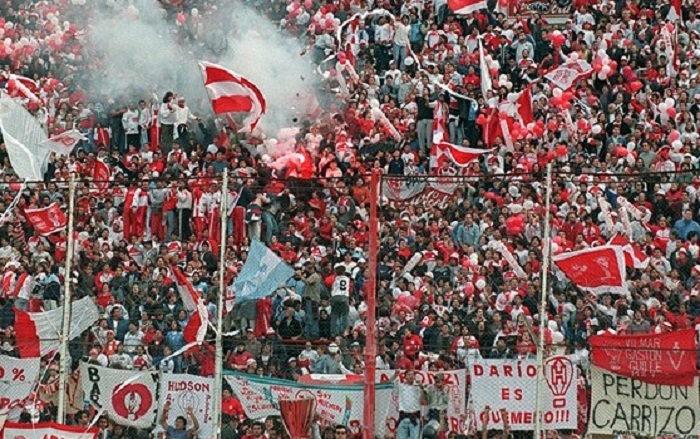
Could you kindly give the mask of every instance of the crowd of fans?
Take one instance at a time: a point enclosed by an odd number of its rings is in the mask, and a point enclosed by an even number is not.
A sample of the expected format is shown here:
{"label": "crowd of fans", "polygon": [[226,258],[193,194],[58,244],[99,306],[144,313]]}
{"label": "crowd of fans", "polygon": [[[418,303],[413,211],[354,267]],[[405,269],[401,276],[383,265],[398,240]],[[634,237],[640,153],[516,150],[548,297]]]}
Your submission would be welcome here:
{"label": "crowd of fans", "polygon": [[[184,97],[173,94],[121,102],[77,85],[86,50],[87,2],[7,0],[0,5],[0,30],[6,41],[0,50],[7,88],[12,73],[37,80],[42,103],[24,102],[52,134],[76,128],[88,136],[69,157],[52,157],[44,183],[30,184],[0,227],[0,267],[3,271],[0,323],[3,354],[15,355],[13,306],[35,312],[60,306],[66,254],[66,232],[40,237],[23,217],[23,210],[67,202],[67,182],[73,173],[82,178],[77,191],[73,296],[93,296],[103,315],[94,328],[70,344],[70,357],[117,368],[214,375],[214,347],[211,341],[181,356],[161,361],[185,345],[182,330],[190,319],[181,302],[168,264],[181,264],[215,321],[217,297],[223,292],[217,275],[219,252],[225,252],[228,285],[244,264],[251,239],[260,239],[295,269],[294,277],[269,298],[234,305],[226,314],[225,362],[226,369],[294,380],[304,374],[363,374],[368,266],[369,173],[377,168],[385,175],[414,177],[430,174],[431,139],[436,102],[449,103],[448,138],[455,145],[494,149],[455,174],[464,175],[453,194],[436,204],[381,204],[377,276],[378,369],[459,369],[480,358],[533,358],[540,319],[547,318],[547,353],[572,353],[584,374],[589,365],[587,339],[598,332],[647,333],[700,327],[700,201],[698,105],[700,97],[700,24],[694,3],[682,1],[682,17],[673,26],[674,59],[668,59],[660,31],[669,15],[669,4],[639,0],[613,2],[573,1],[570,14],[556,22],[531,13],[506,17],[507,2],[490,2],[486,10],[455,16],[443,1],[256,1],[255,6],[291,38],[300,38],[318,63],[337,50],[336,26],[356,14],[382,8],[393,14],[364,14],[348,40],[357,76],[340,85],[336,71],[322,80],[316,97],[324,113],[312,118],[300,115],[297,149],[307,159],[306,166],[269,167],[258,151],[259,134],[242,135],[191,114]],[[644,213],[641,219],[631,218],[631,240],[649,259],[645,269],[628,269],[628,295],[588,295],[562,277],[553,277],[545,317],[539,312],[546,164],[553,160],[552,229],[555,254],[602,244],[628,228],[615,216],[609,221],[598,205],[597,191],[612,202],[622,196]],[[532,84],[534,118],[547,128],[539,136],[525,130],[509,147],[503,139],[485,142],[480,115],[489,116],[496,103]],[[603,50],[617,67],[575,83],[568,109],[578,132],[574,134],[551,100],[555,89],[542,76],[575,54],[592,63]],[[215,1],[160,1],[183,38],[197,38],[197,16],[216,15]],[[224,393],[227,437],[283,435],[280,424],[251,424],[228,389]],[[493,73],[494,89],[482,96],[477,40],[482,35],[485,49],[501,65]],[[53,415],[56,375],[54,358],[45,360],[41,389],[46,418]],[[20,187],[1,144],[1,213]],[[114,182],[100,187],[87,181],[98,158],[109,164]],[[505,243],[526,275],[521,278],[490,244]],[[227,169],[232,177],[228,207],[221,206],[220,176]],[[398,140],[373,114],[373,99],[400,134]],[[131,437],[107,420],[99,424],[111,438]],[[33,292],[15,286],[25,271],[36,280]],[[230,218],[226,242],[220,242],[218,223],[222,214]],[[524,214],[522,227],[512,227],[508,220],[514,214]],[[565,38],[557,45],[550,36],[557,28]]]}

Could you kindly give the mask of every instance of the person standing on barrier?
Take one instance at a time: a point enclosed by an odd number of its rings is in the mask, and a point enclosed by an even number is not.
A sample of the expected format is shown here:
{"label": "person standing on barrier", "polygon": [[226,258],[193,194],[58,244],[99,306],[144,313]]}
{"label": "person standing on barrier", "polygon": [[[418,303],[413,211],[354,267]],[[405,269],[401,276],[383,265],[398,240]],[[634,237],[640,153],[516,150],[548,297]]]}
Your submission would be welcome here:
{"label": "person standing on barrier", "polygon": [[425,390],[423,386],[415,382],[415,372],[407,369],[403,383],[398,380],[399,372],[398,370],[392,379],[394,382],[398,395],[399,417],[396,432],[396,439],[418,439],[421,431],[421,406],[425,401]]}
{"label": "person standing on barrier", "polygon": [[445,383],[445,375],[442,373],[437,373],[434,378],[435,384],[425,387],[425,400],[428,407],[427,420],[430,421],[434,420],[441,421],[441,414],[447,411],[449,400],[449,390]]}
{"label": "person standing on barrier", "polygon": [[335,266],[335,279],[333,280],[331,292],[331,330],[334,337],[343,335],[348,326],[349,302],[349,297],[351,284],[351,280],[346,274],[346,268],[342,265]]}

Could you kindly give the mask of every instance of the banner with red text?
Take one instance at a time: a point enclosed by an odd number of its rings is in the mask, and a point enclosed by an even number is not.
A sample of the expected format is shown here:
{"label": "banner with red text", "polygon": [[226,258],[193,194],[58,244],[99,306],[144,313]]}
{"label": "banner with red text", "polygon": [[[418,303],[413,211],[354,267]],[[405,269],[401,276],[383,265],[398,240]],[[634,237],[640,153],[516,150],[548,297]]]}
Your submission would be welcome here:
{"label": "banner with red text", "polygon": [[592,364],[619,375],[637,379],[644,382],[663,385],[692,385],[697,374],[697,345],[694,329],[681,330],[659,334],[615,335],[607,333],[603,335],[597,335],[590,338]]}
{"label": "banner with red text", "polygon": [[30,395],[39,376],[40,368],[40,357],[19,359],[5,355],[0,355],[0,413],[10,413],[10,419],[17,419],[24,406],[24,400]]}
{"label": "banner with red text", "polygon": [[2,439],[96,439],[99,432],[97,427],[88,428],[84,427],[62,425],[57,423],[49,422],[50,423],[26,424],[5,423],[2,433]]}
{"label": "banner with red text", "polygon": [[[485,406],[492,408],[490,424],[501,424],[499,409],[505,408],[508,412],[511,430],[532,430],[535,426],[537,367],[536,360],[483,360],[470,366],[471,384],[471,401],[474,412],[478,419],[477,425],[481,425]],[[573,361],[567,356],[555,356],[546,359],[544,367],[545,382],[541,387],[543,405],[541,410],[545,429],[577,429],[577,373]]]}
{"label": "banner with red text", "polygon": [[697,436],[700,424],[700,404],[699,383],[697,379],[689,386],[654,384],[615,374],[595,366],[591,368],[592,392],[591,414],[588,424],[588,433],[597,434],[620,434],[653,437],[676,435],[688,438]]}
{"label": "banner with red text", "polygon": [[199,423],[198,433],[201,438],[208,438],[215,437],[213,433],[214,424],[213,407],[215,386],[213,378],[207,378],[185,374],[162,374],[161,385],[161,397],[159,401],[159,419],[163,412],[163,408],[166,402],[171,402],[168,419],[168,425],[175,425],[176,417],[183,416],[190,423],[190,417],[187,413],[187,409],[191,408]]}
{"label": "banner with red text", "polygon": [[67,218],[59,203],[55,202],[47,207],[39,209],[26,209],[24,212],[25,216],[37,233],[43,236],[46,236],[60,231],[66,228]]}
{"label": "banner with red text", "polygon": [[[292,381],[270,378],[263,378],[258,376],[233,372],[226,372],[225,378],[240,401],[247,416],[252,419],[259,419],[269,416],[280,415],[278,399],[294,399],[300,397],[310,397],[316,401],[316,413],[322,426],[333,426],[340,424],[347,426],[353,434],[360,433],[363,419],[364,389],[362,385],[339,385],[303,384]],[[387,414],[391,404],[394,386],[390,384],[381,384],[376,386],[375,407],[375,434],[380,437],[384,437],[387,430]]]}

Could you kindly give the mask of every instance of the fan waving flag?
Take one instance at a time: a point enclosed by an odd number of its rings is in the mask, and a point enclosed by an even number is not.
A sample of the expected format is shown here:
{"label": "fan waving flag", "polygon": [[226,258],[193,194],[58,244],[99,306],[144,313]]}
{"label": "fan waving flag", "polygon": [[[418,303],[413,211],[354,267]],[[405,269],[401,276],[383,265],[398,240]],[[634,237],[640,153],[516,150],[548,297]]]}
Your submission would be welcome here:
{"label": "fan waving flag", "polygon": [[204,84],[206,88],[215,114],[238,113],[249,113],[249,117],[244,122],[247,126],[243,128],[253,132],[261,117],[266,111],[266,103],[265,98],[257,86],[244,77],[218,65],[206,62],[199,62],[204,78]]}
{"label": "fan waving flag", "polygon": [[236,293],[236,301],[239,303],[250,300],[255,300],[268,296],[280,286],[286,283],[294,274],[294,269],[287,264],[272,251],[259,241],[255,240],[252,244],[251,249],[243,267],[235,282],[234,286]]}
{"label": "fan waving flag", "polygon": [[448,6],[450,10],[457,14],[467,14],[475,12],[479,10],[487,8],[487,2],[484,0],[448,0]]}
{"label": "fan waving flag", "polygon": [[59,203],[55,202],[45,208],[37,209],[26,209],[24,212],[25,216],[36,232],[43,236],[47,236],[65,229],[67,222],[66,216]]}
{"label": "fan waving flag", "polygon": [[552,262],[579,288],[597,294],[609,293],[622,294],[627,292],[625,257],[622,247],[606,245],[578,251],[564,253],[553,257]]}
{"label": "fan waving flag", "polygon": [[52,137],[41,143],[40,146],[61,155],[69,155],[80,141],[88,139],[84,135],[77,130],[70,130]]}
{"label": "fan waving flag", "polygon": [[592,66],[585,61],[581,60],[574,60],[564,63],[559,67],[547,73],[544,77],[562,90],[566,90],[572,87],[578,80],[586,77],[592,74],[593,70]]}
{"label": "fan waving flag", "polygon": [[475,160],[478,160],[479,156],[490,151],[485,149],[477,149],[460,146],[445,142],[433,143],[430,160],[431,168],[441,168],[446,161],[459,167],[466,167]]}
{"label": "fan waving flag", "polygon": [[208,322],[208,312],[203,300],[179,268],[175,266],[171,266],[173,273],[175,282],[182,301],[184,309],[189,312],[193,312],[186,326],[183,331],[183,337],[187,343],[195,342],[200,343],[203,341],[206,334]]}

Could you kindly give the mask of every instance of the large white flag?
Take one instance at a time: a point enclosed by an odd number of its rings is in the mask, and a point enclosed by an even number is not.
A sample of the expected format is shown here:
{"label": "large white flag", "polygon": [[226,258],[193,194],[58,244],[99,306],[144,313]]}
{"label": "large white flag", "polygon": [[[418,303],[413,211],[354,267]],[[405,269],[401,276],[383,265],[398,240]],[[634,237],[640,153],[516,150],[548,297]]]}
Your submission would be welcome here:
{"label": "large white flag", "polygon": [[81,363],[81,377],[83,389],[87,399],[96,410],[104,410],[117,424],[139,428],[148,428],[156,424],[159,395],[159,371],[137,371],[119,370],[86,363]]}
{"label": "large white flag", "polygon": [[4,93],[0,99],[0,127],[12,167],[17,175],[22,179],[35,181],[42,180],[48,166],[49,150],[38,145],[48,138],[39,122],[26,110]]}
{"label": "large white flag", "polygon": [[198,434],[203,438],[213,437],[214,418],[213,407],[213,394],[215,390],[213,378],[207,378],[185,374],[162,374],[161,388],[162,396],[159,400],[159,411],[161,415],[165,403],[170,402],[170,408],[168,416],[168,425],[174,425],[176,418],[183,415],[190,422],[187,412],[190,407],[199,424]]}
{"label": "large white flag", "polygon": [[96,439],[99,432],[98,427],[90,427],[70,426],[51,422],[46,423],[33,424],[17,423],[6,423],[2,432],[2,439]]}
{"label": "large white flag", "polygon": [[77,130],[70,130],[57,135],[50,138],[41,143],[40,146],[61,155],[69,155],[80,141],[87,140],[85,136]]}

